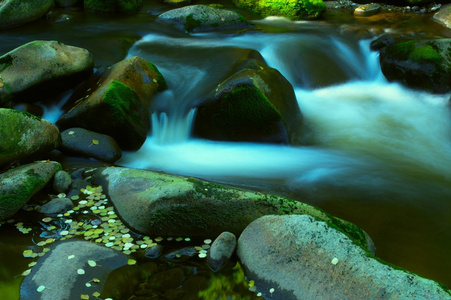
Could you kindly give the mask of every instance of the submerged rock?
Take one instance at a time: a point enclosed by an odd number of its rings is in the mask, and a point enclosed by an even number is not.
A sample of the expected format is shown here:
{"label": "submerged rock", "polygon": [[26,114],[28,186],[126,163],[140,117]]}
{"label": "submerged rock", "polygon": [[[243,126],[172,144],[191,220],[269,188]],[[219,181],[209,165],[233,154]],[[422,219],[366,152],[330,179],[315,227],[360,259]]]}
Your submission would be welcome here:
{"label": "submerged rock", "polygon": [[296,143],[300,134],[299,130],[303,120],[292,86],[278,70],[269,67],[260,59],[251,58],[241,64],[237,72],[218,85],[213,99],[208,100],[198,106],[194,127],[194,134],[200,137],[214,140],[245,141],[272,143]]}
{"label": "submerged rock", "polygon": [[435,93],[448,93],[451,89],[451,57],[449,54],[451,50],[451,39],[440,39],[436,40],[428,40],[410,41],[391,45],[382,49],[380,53],[380,58],[381,68],[384,75],[389,81],[396,81],[415,89],[420,89]]}
{"label": "submerged rock", "polygon": [[[33,268],[31,274],[26,276],[21,286],[20,295],[20,299],[26,300],[63,299],[80,299],[82,295],[91,295],[95,292],[102,292],[108,277],[111,271],[127,264],[128,259],[126,255],[120,252],[97,244],[84,241],[73,240],[56,243],[51,247],[51,251],[43,257],[39,259],[37,263]],[[89,259],[96,263],[95,267],[91,267],[88,263]],[[41,292],[37,292],[40,285],[45,287]],[[93,278],[98,279],[98,282],[93,282]],[[91,283],[90,288],[85,283]],[[84,270],[80,273],[78,270]]]}
{"label": "submerged rock", "polygon": [[17,101],[22,99],[38,101],[43,98],[61,91],[65,88],[76,85],[79,81],[92,71],[94,64],[93,56],[85,49],[66,45],[56,41],[33,41],[17,48],[0,57],[0,105],[8,100]]}
{"label": "submerged rock", "polygon": [[254,280],[257,290],[262,292],[264,298],[289,300],[293,299],[451,299],[450,291],[442,287],[437,283],[383,262],[375,258],[359,246],[352,238],[326,223],[308,215],[292,215],[290,216],[265,216],[251,223],[244,231],[239,239],[237,252],[249,280]]}
{"label": "submerged rock", "polygon": [[250,222],[264,215],[273,214],[309,214],[345,230],[361,243],[363,247],[367,247],[371,244],[367,235],[355,225],[331,216],[319,209],[309,205],[286,198],[232,188],[203,181],[192,178],[186,178],[149,171],[115,167],[113,168],[99,168],[92,175],[92,182],[101,186],[106,190],[118,213],[127,225],[139,232],[151,236],[184,236],[192,238],[199,237],[217,236],[226,230],[238,236]]}
{"label": "submerged rock", "polygon": [[70,199],[66,198],[56,198],[41,206],[39,210],[40,213],[49,214],[55,214],[64,213],[73,208],[74,206],[73,202]]}
{"label": "submerged rock", "polygon": [[98,13],[117,13],[115,12],[131,14],[132,13],[136,13],[142,8],[143,4],[143,0],[84,0],[84,8],[87,10]]}
{"label": "submerged rock", "polygon": [[111,136],[115,139],[123,150],[138,150],[146,139],[150,128],[150,122],[148,110],[153,96],[159,91],[166,88],[166,82],[161,74],[153,64],[142,58],[135,56],[124,60],[112,66],[96,83],[85,90],[85,95],[77,101],[74,107],[63,115],[57,123],[60,128],[65,129],[79,127]]}
{"label": "submerged rock", "polygon": [[193,5],[171,10],[160,15],[156,20],[157,22],[161,22],[173,24],[179,29],[189,32],[204,32],[226,30],[234,30],[254,27],[250,23],[237,13],[233,11],[211,7],[206,5]]}
{"label": "submerged rock", "polygon": [[27,159],[43,155],[58,147],[61,143],[61,138],[60,133],[56,126],[50,122],[25,112],[9,109],[0,109],[0,166],[18,160]]}
{"label": "submerged rock", "polygon": [[292,1],[276,0],[234,0],[235,5],[239,7],[239,8],[248,9],[263,16],[281,16],[293,20],[316,19],[320,18],[327,8],[322,0],[296,0]]}
{"label": "submerged rock", "polygon": [[55,174],[61,167],[60,163],[49,161],[44,162],[37,162],[25,165],[12,169],[0,174],[0,220],[4,220],[10,218],[26,204],[29,199],[47,185]]}
{"label": "submerged rock", "polygon": [[49,10],[53,4],[54,0],[26,0],[28,1],[20,0],[4,0],[0,2],[0,29],[3,28],[18,26],[29,22],[34,21],[44,16]]}
{"label": "submerged rock", "polygon": [[113,163],[120,159],[122,152],[116,141],[110,136],[93,132],[82,128],[69,128],[61,133],[62,139],[62,144],[60,149],[63,153],[82,156],[92,158],[111,163]]}

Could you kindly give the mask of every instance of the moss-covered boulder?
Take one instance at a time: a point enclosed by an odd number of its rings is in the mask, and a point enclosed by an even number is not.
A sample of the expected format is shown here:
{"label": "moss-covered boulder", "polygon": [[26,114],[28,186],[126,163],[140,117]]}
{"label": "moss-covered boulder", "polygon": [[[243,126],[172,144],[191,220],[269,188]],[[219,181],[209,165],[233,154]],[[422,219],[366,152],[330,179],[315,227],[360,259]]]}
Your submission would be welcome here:
{"label": "moss-covered boulder", "polygon": [[384,48],[380,52],[380,60],[382,72],[389,81],[396,81],[415,89],[420,89],[435,93],[448,93],[451,89],[451,39],[439,39],[437,40],[429,40],[409,41],[401,43],[397,43]]}
{"label": "moss-covered boulder", "polygon": [[[37,264],[33,268],[31,274],[25,277],[20,290],[20,299],[26,300],[63,299],[84,299],[96,292],[100,293],[106,288],[107,280],[112,272],[127,264],[128,257],[119,251],[108,248],[98,244],[85,241],[75,240],[54,243],[47,254],[38,260]],[[92,261],[96,263],[95,267],[89,266],[88,261]],[[44,290],[38,291],[39,286],[45,286]],[[84,270],[83,274],[76,273],[79,269]]]}
{"label": "moss-covered boulder", "polygon": [[293,215],[289,216],[265,216],[251,223],[244,231],[238,241],[237,253],[244,267],[247,278],[254,281],[257,291],[261,292],[265,299],[282,299],[286,300],[305,299],[451,299],[451,291],[432,281],[379,260],[362,248],[357,241],[347,234],[323,221],[308,215]]}
{"label": "moss-covered boulder", "polygon": [[254,27],[240,15],[233,11],[211,7],[206,5],[192,5],[176,9],[174,9],[159,15],[156,21],[166,23],[174,24],[179,29],[188,32],[204,32],[226,30],[234,30]]}
{"label": "moss-covered boulder", "polygon": [[100,168],[92,173],[92,182],[102,186],[106,191],[122,219],[132,228],[137,231],[150,236],[167,236],[210,237],[217,236],[223,232],[228,231],[239,236],[246,226],[254,220],[264,215],[273,214],[281,215],[292,214],[308,214],[325,221],[333,227],[341,228],[356,239],[364,247],[372,248],[372,243],[368,236],[359,228],[355,225],[334,217],[315,207],[286,198],[228,187],[192,178],[188,178],[149,171],[124,168],[110,167],[112,168]]}
{"label": "moss-covered boulder", "polygon": [[21,166],[10,170],[0,174],[0,220],[4,220],[10,218],[26,204],[29,199],[47,185],[57,171],[61,169],[61,165],[59,163],[50,161],[46,161],[42,162],[37,162]]}
{"label": "moss-covered boulder", "polygon": [[299,130],[303,119],[291,84],[275,69],[268,67],[260,58],[250,58],[241,64],[236,73],[218,85],[213,98],[206,101],[198,106],[194,128],[194,134],[199,137],[216,140],[245,141],[272,143],[296,143],[299,136]]}
{"label": "moss-covered boulder", "polygon": [[54,2],[53,0],[26,0],[28,1],[20,0],[4,0],[0,2],[0,29],[3,28],[18,26],[29,22],[34,21],[44,16],[50,9]]}
{"label": "moss-covered boulder", "polygon": [[95,82],[91,85],[86,86],[81,90],[76,92],[82,97],[77,100],[74,107],[63,115],[57,123],[63,129],[79,127],[111,136],[116,140],[122,149],[131,150],[138,150],[144,142],[150,129],[150,122],[148,110],[153,96],[159,91],[166,88],[166,82],[156,66],[142,58],[135,56],[124,60],[114,65]]}
{"label": "moss-covered boulder", "polygon": [[25,100],[26,102],[33,101],[38,101],[52,94],[59,92],[68,87],[76,85],[83,78],[92,71],[94,65],[94,61],[92,56],[88,50],[76,47],[66,45],[56,41],[33,41],[17,48],[7,53],[0,57],[0,106],[5,102],[9,100],[16,101]]}
{"label": "moss-covered boulder", "polygon": [[288,1],[284,0],[233,0],[236,6],[241,8],[250,10],[263,16],[278,16],[285,17],[292,20],[316,19],[320,18],[326,9],[325,3],[321,0],[292,0]]}
{"label": "moss-covered boulder", "polygon": [[58,128],[52,123],[27,113],[15,110],[0,108],[0,166],[4,165],[17,160],[37,158],[60,146],[61,142],[61,137]]}
{"label": "moss-covered boulder", "polygon": [[143,0],[84,0],[84,8],[87,10],[98,13],[124,13],[129,14],[136,13],[142,8],[143,4]]}
{"label": "moss-covered boulder", "polygon": [[55,0],[55,4],[56,4],[61,7],[67,8],[80,5],[82,2],[82,0]]}

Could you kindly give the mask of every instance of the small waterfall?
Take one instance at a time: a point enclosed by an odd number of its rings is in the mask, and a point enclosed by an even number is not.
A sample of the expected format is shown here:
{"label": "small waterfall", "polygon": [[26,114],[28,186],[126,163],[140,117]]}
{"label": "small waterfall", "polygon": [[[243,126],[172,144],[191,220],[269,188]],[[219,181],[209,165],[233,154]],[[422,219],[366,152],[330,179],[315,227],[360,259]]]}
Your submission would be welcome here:
{"label": "small waterfall", "polygon": [[162,144],[167,144],[182,143],[187,141],[190,136],[195,114],[196,109],[191,109],[188,114],[184,114],[180,116],[170,115],[164,112],[160,113],[153,113],[151,116],[152,129],[152,133],[151,137],[155,143]]}

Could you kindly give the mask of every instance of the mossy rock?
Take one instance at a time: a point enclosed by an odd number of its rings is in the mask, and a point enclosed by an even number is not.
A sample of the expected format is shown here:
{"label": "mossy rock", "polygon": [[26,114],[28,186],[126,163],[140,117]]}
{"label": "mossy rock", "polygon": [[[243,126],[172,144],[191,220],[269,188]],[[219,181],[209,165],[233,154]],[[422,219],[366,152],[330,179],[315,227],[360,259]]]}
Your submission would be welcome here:
{"label": "mossy rock", "polygon": [[29,0],[25,1],[21,0],[2,0],[0,6],[0,28],[14,27],[17,26],[34,21],[44,16],[49,10],[53,4],[54,0]]}
{"label": "mossy rock", "polygon": [[10,170],[0,174],[0,220],[4,220],[10,218],[26,204],[29,199],[47,185],[57,171],[61,169],[60,163],[49,161],[37,162],[21,166]]}
{"label": "mossy rock", "polygon": [[451,87],[451,39],[439,39],[437,40],[430,40],[408,41],[391,45],[382,49],[380,53],[380,60],[382,72],[388,80],[402,83],[414,89],[420,89],[435,93],[445,93],[450,91]]}
{"label": "mossy rock", "polygon": [[6,109],[0,108],[0,166],[4,165],[17,160],[38,158],[55,149],[61,145],[61,137],[58,128],[52,123],[35,116],[28,113],[10,109]]}
{"label": "mossy rock", "polygon": [[63,115],[57,123],[63,129],[79,127],[110,136],[114,138],[122,149],[129,150],[138,150],[144,142],[150,129],[149,109],[153,96],[158,92],[166,88],[166,82],[156,66],[142,58],[135,56],[117,63],[91,85],[84,86],[82,90],[76,92],[80,97],[73,108]]}
{"label": "mossy rock", "polygon": [[326,9],[325,3],[321,0],[292,0],[288,1],[284,0],[234,0],[235,5],[241,8],[248,9],[265,17],[270,16],[279,16],[294,20],[316,19],[321,18]]}
{"label": "mossy rock", "polygon": [[193,5],[171,10],[160,15],[156,20],[158,22],[174,24],[176,28],[189,32],[205,32],[227,30],[234,30],[252,28],[253,26],[239,14],[234,11],[216,8],[205,5]]}
{"label": "mossy rock", "polygon": [[137,231],[150,236],[185,236],[193,238],[215,237],[227,230],[238,237],[246,226],[254,220],[264,215],[273,214],[281,215],[294,214],[307,214],[324,221],[349,235],[358,244],[366,249],[372,249],[372,244],[366,233],[354,224],[336,218],[313,206],[286,198],[228,187],[192,178],[188,178],[149,171],[124,168],[99,168],[93,173],[92,178],[93,183],[103,186],[121,217],[130,227]]}
{"label": "mossy rock", "polygon": [[142,8],[143,4],[143,0],[84,0],[84,5],[85,9],[92,12],[101,13],[124,13],[129,14],[136,13]]}

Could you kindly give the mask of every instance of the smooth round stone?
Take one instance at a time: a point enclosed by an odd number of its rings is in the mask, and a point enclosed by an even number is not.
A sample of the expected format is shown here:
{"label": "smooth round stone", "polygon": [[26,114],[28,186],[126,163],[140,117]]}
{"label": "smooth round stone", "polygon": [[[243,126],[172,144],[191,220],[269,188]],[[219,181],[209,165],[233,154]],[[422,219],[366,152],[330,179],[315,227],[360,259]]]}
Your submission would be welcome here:
{"label": "smooth round stone", "polygon": [[380,5],[376,4],[368,4],[359,7],[354,10],[354,14],[355,16],[366,17],[374,15],[380,12]]}

